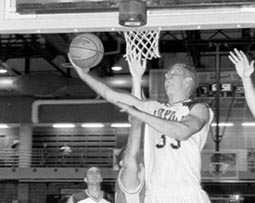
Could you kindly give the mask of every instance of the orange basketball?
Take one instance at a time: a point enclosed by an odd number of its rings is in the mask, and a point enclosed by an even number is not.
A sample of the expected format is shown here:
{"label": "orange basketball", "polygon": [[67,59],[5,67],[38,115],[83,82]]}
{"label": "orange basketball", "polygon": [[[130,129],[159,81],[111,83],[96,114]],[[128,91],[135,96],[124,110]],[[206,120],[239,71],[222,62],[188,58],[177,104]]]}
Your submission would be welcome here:
{"label": "orange basketball", "polygon": [[99,64],[102,59],[104,55],[104,48],[102,43],[100,39],[95,35],[89,33],[85,33],[77,36],[71,41],[69,48],[69,54],[72,60],[75,64],[76,65],[82,68],[89,68],[94,67]]}

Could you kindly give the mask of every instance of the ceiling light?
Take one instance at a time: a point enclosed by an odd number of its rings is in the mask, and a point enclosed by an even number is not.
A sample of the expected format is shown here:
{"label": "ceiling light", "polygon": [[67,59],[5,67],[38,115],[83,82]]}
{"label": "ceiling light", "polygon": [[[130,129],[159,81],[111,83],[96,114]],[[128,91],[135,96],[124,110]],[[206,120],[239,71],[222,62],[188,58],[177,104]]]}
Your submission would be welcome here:
{"label": "ceiling light", "polygon": [[55,124],[54,123],[53,128],[73,128],[76,126],[74,124],[68,123],[61,123],[57,124]]}
{"label": "ceiling light", "polygon": [[10,127],[6,124],[0,124],[0,128],[3,129]]}
{"label": "ceiling light", "polygon": [[101,123],[85,123],[81,125],[83,128],[102,128],[105,126]]}
{"label": "ceiling light", "polygon": [[[219,123],[218,127],[219,126],[220,127],[226,126],[224,127],[230,127],[235,125],[232,123]],[[211,126],[216,126],[218,125],[216,123],[212,123]]]}
{"label": "ceiling light", "polygon": [[0,86],[7,87],[9,86],[11,88],[13,85],[13,83],[15,79],[14,78],[2,77],[1,76],[0,85]]}
{"label": "ceiling light", "polygon": [[68,62],[64,63],[61,63],[60,65],[65,68],[73,68],[73,65],[70,63],[66,63]]}
{"label": "ceiling light", "polygon": [[242,126],[251,127],[251,126],[255,126],[255,122],[245,122],[241,124]]}
{"label": "ceiling light", "polygon": [[129,123],[113,123],[112,122],[111,127],[116,128],[127,128],[131,127],[131,124]]}
{"label": "ceiling light", "polygon": [[120,66],[113,66],[111,69],[114,71],[121,71],[123,68]]}
{"label": "ceiling light", "polygon": [[113,64],[111,68],[112,71],[116,71],[116,72],[118,71],[129,70],[128,63],[124,57],[122,56],[118,58]]}
{"label": "ceiling light", "polygon": [[8,72],[7,71],[6,69],[0,69],[0,74],[4,74]]}

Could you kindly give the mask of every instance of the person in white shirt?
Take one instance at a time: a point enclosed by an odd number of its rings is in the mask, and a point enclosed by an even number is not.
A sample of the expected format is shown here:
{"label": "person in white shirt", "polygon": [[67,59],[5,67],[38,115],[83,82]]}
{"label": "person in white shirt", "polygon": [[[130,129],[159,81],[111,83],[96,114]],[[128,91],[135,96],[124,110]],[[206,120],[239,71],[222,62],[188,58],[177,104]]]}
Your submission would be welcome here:
{"label": "person in white shirt", "polygon": [[90,86],[95,91],[105,99],[123,109],[129,114],[144,122],[146,125],[144,141],[145,186],[145,203],[164,203],[168,202],[175,203],[206,203],[210,202],[209,198],[200,186],[201,178],[200,172],[201,168],[201,151],[206,141],[213,114],[210,108],[204,103],[197,102],[190,99],[191,95],[197,86],[197,77],[194,68],[188,66],[184,64],[176,64],[169,68],[165,76],[165,89],[168,99],[168,103],[162,103],[155,101],[149,101],[137,98],[130,94],[114,90],[89,73],[89,69],[82,69],[74,64],[70,59],[80,78]]}
{"label": "person in white shirt", "polygon": [[109,203],[111,202],[106,200],[104,192],[101,190],[101,186],[102,178],[100,169],[97,167],[91,167],[87,169],[86,174],[84,178],[84,180],[87,184],[87,189],[81,191],[72,195],[71,196],[68,200],[67,203]]}

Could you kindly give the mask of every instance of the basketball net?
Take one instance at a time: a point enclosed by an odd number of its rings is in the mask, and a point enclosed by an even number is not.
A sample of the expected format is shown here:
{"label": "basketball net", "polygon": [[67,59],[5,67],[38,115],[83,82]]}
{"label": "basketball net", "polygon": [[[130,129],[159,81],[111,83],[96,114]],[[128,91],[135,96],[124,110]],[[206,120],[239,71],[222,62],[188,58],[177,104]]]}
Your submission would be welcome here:
{"label": "basketball net", "polygon": [[129,63],[134,59],[135,59],[139,56],[140,59],[144,61],[153,59],[154,58],[158,58],[160,57],[159,48],[159,37],[160,31],[158,30],[149,30],[139,31],[135,30],[137,31],[128,31],[124,32],[124,35],[126,43],[126,53],[124,56]]}

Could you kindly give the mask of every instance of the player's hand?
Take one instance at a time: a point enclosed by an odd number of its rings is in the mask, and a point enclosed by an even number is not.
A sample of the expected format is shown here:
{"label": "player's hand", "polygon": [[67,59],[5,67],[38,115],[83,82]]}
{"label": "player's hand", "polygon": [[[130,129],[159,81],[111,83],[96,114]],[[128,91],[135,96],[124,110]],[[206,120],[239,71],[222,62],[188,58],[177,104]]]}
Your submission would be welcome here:
{"label": "player's hand", "polygon": [[137,125],[141,125],[142,123],[142,121],[131,115],[129,115],[128,118],[129,123],[133,126]]}
{"label": "player's hand", "polygon": [[132,53],[130,54],[132,55],[128,55],[127,58],[128,63],[130,72],[132,76],[132,78],[137,79],[141,79],[146,69],[146,59],[142,59],[141,54],[139,54],[135,52],[134,52]]}
{"label": "player's hand", "polygon": [[117,106],[120,107],[122,112],[126,112],[127,113],[131,116],[132,116],[136,117],[138,112],[139,112],[136,108],[127,104],[121,102],[117,102]]}
{"label": "player's hand", "polygon": [[90,71],[90,67],[86,68],[82,68],[76,65],[73,61],[70,55],[70,53],[68,53],[68,58],[73,67],[79,75],[83,74],[84,73],[88,73]]}
{"label": "player's hand", "polygon": [[236,49],[234,49],[234,52],[230,52],[229,56],[228,56],[229,58],[235,66],[236,70],[238,74],[242,79],[249,78],[253,72],[254,70],[254,60],[253,60],[250,62],[249,62],[247,57],[243,52]]}

